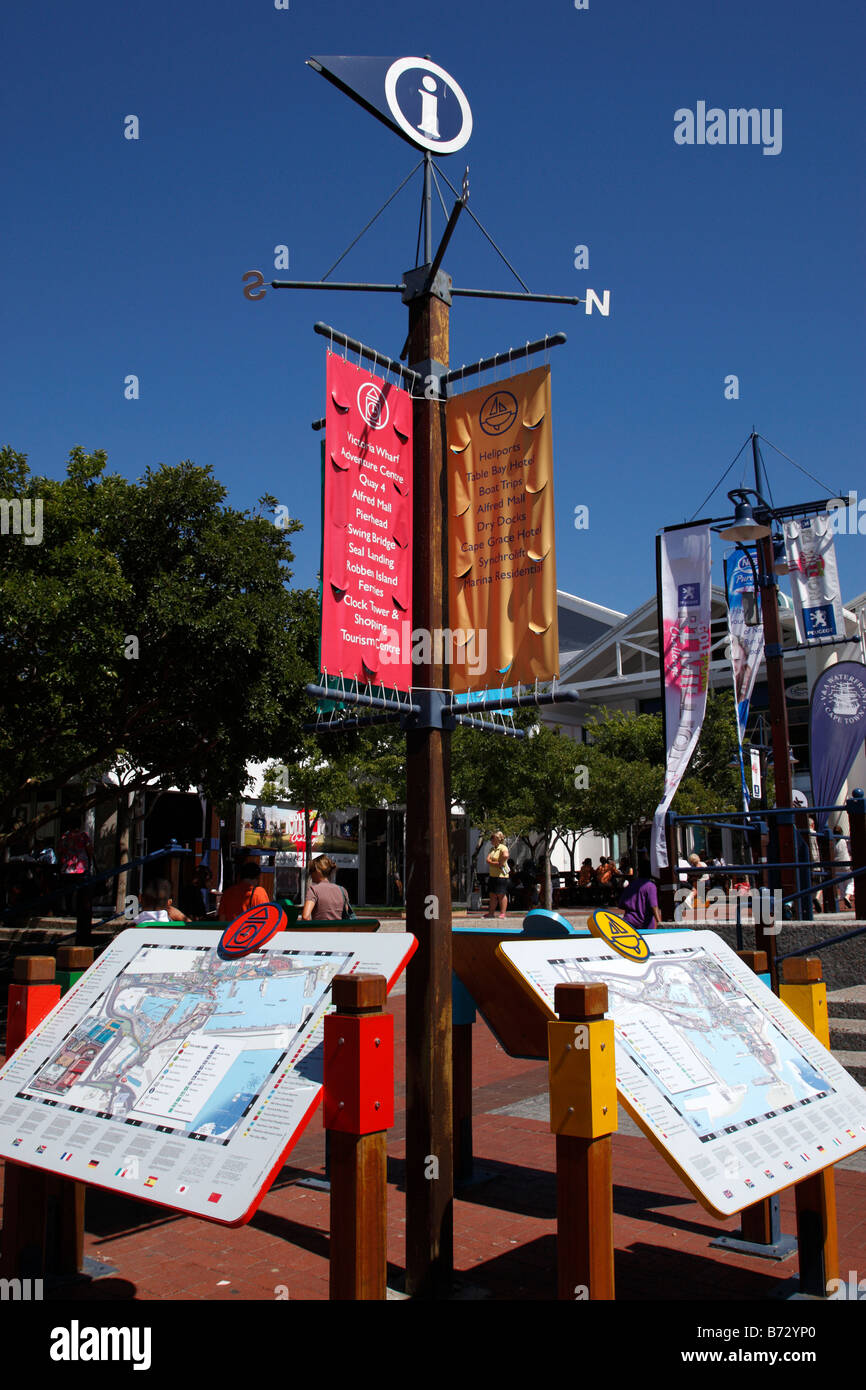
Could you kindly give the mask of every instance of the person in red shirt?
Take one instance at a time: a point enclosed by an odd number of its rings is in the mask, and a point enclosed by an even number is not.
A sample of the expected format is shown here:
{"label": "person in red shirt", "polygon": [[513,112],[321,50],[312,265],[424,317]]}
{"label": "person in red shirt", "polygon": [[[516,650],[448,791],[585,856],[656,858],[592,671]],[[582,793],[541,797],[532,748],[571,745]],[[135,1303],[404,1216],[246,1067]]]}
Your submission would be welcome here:
{"label": "person in red shirt", "polygon": [[219,907],[219,917],[221,921],[231,922],[249,909],[269,901],[267,891],[257,883],[260,876],[260,864],[256,861],[247,861],[241,867],[239,881],[227,889],[222,895]]}

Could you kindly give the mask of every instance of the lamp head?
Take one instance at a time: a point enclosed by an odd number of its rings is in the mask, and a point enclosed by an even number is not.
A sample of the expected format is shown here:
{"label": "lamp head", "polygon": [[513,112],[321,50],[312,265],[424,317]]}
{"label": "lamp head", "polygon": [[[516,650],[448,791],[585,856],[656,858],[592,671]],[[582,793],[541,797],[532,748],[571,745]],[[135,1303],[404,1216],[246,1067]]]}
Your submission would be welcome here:
{"label": "lamp head", "polygon": [[731,493],[729,496],[733,501],[736,497],[734,520],[730,526],[720,531],[721,537],[728,540],[748,543],[752,543],[771,534],[770,527],[757,521],[754,516],[751,504],[744,493]]}

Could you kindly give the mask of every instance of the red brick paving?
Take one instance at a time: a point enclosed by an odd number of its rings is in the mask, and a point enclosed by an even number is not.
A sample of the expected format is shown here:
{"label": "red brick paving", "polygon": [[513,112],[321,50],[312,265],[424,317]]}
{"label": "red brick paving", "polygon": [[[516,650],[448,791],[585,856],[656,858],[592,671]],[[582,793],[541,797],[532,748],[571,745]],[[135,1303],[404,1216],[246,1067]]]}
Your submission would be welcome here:
{"label": "red brick paving", "polygon": [[[291,1300],[325,1300],[328,1296],[328,1195],[296,1185],[298,1175],[323,1173],[324,1138],[319,1111],[291,1155],[289,1164],[247,1227],[230,1229],[95,1189],[88,1194],[85,1253],[117,1271],[83,1285],[58,1287],[50,1296],[56,1300],[274,1300],[279,1285],[286,1285]],[[500,1299],[552,1300],[556,1295],[554,1140],[545,1122],[490,1113],[545,1091],[546,1064],[508,1058],[480,1019],[474,1030],[474,1147],[476,1166],[493,1174],[491,1180],[463,1189],[454,1204],[455,1271],[464,1295]],[[618,1300],[765,1299],[797,1273],[797,1258],[779,1264],[712,1249],[710,1242],[720,1231],[736,1232],[738,1221],[717,1222],[701,1208],[646,1139],[618,1134],[614,1138],[614,1226]],[[389,1285],[399,1287],[403,1277],[405,1242],[405,1113],[400,1080],[396,1123],[389,1139],[388,1239]],[[841,1272],[866,1270],[866,1173],[836,1170]],[[389,1003],[396,1020],[398,1076],[403,1077],[404,999]],[[794,1233],[793,1195],[782,1196],[783,1230]]]}

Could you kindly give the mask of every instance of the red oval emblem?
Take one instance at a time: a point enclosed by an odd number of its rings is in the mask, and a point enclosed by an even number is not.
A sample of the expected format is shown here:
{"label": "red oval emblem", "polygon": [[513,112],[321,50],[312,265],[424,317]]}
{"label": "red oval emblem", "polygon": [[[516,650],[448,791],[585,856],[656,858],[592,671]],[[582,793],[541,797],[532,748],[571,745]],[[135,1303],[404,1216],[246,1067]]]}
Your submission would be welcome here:
{"label": "red oval emblem", "polygon": [[224,931],[217,947],[218,955],[225,960],[237,959],[258,948],[288,924],[287,914],[276,902],[268,902],[254,907],[236,918]]}

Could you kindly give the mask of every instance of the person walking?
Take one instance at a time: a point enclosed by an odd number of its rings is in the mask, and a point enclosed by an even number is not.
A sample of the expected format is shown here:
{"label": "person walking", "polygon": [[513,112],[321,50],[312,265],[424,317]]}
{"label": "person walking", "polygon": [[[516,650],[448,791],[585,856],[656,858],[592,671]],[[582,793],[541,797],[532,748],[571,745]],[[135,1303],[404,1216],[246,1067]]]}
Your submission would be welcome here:
{"label": "person walking", "polygon": [[508,864],[509,852],[502,830],[494,832],[491,842],[492,848],[486,859],[490,869],[489,894],[489,909],[485,916],[504,918],[507,910],[510,873]]}

